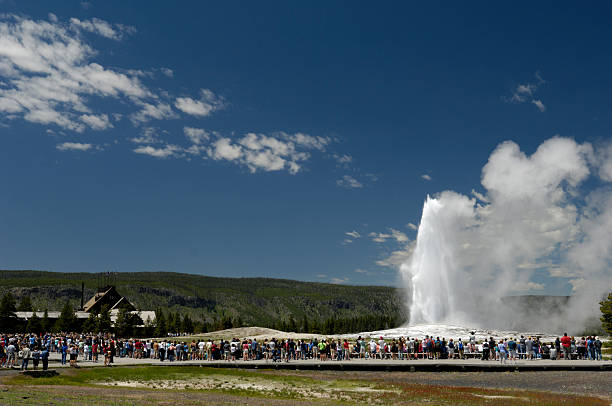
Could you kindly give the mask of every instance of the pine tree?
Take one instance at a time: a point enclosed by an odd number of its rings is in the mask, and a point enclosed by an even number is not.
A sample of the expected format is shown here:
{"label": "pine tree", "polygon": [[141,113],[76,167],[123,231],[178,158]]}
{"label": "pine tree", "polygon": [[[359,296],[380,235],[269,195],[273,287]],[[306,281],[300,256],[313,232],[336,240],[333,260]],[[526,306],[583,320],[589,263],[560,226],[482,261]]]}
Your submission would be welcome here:
{"label": "pine tree", "polygon": [[612,335],[612,291],[608,296],[608,297],[600,302],[600,309],[602,313],[601,321],[603,329],[609,334]]}
{"label": "pine tree", "polygon": [[115,334],[119,337],[127,337],[132,335],[132,324],[131,315],[125,307],[121,307],[119,311],[115,324]]}
{"label": "pine tree", "polygon": [[39,334],[44,331],[43,330],[41,319],[36,315],[35,311],[28,321],[26,328],[26,333],[32,333]]}
{"label": "pine tree", "polygon": [[26,295],[27,296],[22,296],[19,306],[17,307],[17,311],[33,311],[33,308],[30,297]]}
{"label": "pine tree", "polygon": [[153,320],[151,320],[150,316],[147,316],[147,318],[144,323],[145,326],[144,333],[146,337],[150,337],[154,335],[155,329],[155,325]]}
{"label": "pine tree", "polygon": [[17,327],[18,321],[16,314],[16,307],[15,300],[13,296],[9,291],[3,297],[0,303],[0,331],[5,332],[15,332]]}
{"label": "pine tree", "polygon": [[167,324],[164,315],[163,311],[160,307],[156,312],[155,326],[155,335],[158,337],[166,337],[168,332],[167,328]]}
{"label": "pine tree", "polygon": [[106,333],[111,331],[112,325],[109,308],[108,305],[106,305],[102,307],[100,315],[98,317],[98,332],[102,333]]}
{"label": "pine tree", "polygon": [[70,332],[75,330],[77,320],[75,313],[69,301],[67,301],[64,306],[56,323],[56,329],[61,332]]}
{"label": "pine tree", "polygon": [[310,328],[307,316],[305,315],[304,314],[301,327],[300,332],[304,333],[308,333],[310,332],[309,329]]}
{"label": "pine tree", "polygon": [[290,315],[287,327],[289,332],[297,332],[297,325],[294,318],[293,319],[293,315]]}
{"label": "pine tree", "polygon": [[46,308],[44,311],[43,317],[41,322],[42,326],[43,332],[51,332],[52,327],[52,323],[48,315],[48,311]]}
{"label": "pine tree", "polygon": [[98,331],[98,317],[94,312],[90,312],[89,316],[83,324],[82,331],[87,333],[96,332]]}
{"label": "pine tree", "polygon": [[185,315],[182,321],[182,332],[189,333],[193,333],[195,329],[194,328],[194,324],[188,314],[185,314]]}
{"label": "pine tree", "polygon": [[171,333],[176,333],[177,328],[176,324],[176,320],[174,315],[173,313],[169,311],[168,314],[166,324],[167,332],[173,334]]}

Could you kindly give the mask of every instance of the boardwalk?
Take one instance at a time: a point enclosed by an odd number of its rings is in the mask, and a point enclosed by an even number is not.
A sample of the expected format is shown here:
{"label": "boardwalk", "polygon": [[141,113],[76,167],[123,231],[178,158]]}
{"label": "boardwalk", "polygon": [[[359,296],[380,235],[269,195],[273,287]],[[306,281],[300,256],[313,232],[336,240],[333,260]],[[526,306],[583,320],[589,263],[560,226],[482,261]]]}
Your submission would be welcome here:
{"label": "boardwalk", "polygon": [[[348,361],[334,361],[300,360],[287,362],[257,361],[175,361],[171,362],[167,360],[161,362],[155,359],[139,359],[114,357],[114,366],[140,365],[155,365],[164,366],[199,365],[207,367],[222,368],[267,369],[350,371],[457,371],[461,372],[480,371],[557,371],[561,370],[574,371],[612,371],[612,361],[599,361],[577,360],[570,361],[554,360],[521,360],[514,362],[509,361],[502,365],[499,361],[484,361],[476,359],[460,360],[400,360],[356,359]],[[104,366],[102,360],[97,363],[79,360],[79,367],[89,367]],[[60,367],[58,354],[52,354],[49,367],[53,368]]]}

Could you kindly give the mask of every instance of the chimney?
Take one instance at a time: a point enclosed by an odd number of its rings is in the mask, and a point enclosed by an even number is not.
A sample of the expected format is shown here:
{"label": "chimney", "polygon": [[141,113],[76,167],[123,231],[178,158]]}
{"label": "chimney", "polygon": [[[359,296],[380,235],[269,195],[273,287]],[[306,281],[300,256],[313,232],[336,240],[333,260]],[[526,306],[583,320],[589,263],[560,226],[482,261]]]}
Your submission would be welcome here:
{"label": "chimney", "polygon": [[81,305],[80,309],[83,310],[84,310],[84,282],[82,282],[81,291]]}

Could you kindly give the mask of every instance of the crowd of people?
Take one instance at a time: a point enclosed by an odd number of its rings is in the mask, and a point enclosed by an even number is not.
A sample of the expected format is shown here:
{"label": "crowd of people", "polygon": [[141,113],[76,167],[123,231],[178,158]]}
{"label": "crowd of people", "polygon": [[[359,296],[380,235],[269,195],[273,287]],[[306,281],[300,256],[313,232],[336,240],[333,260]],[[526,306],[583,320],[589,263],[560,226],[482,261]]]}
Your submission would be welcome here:
{"label": "crowd of people", "polygon": [[552,342],[544,343],[537,337],[529,337],[477,340],[473,332],[465,339],[450,339],[427,336],[423,339],[399,337],[390,339],[358,337],[355,341],[347,338],[279,339],[263,339],[199,340],[181,341],[179,337],[158,340],[154,339],[124,339],[105,334],[44,334],[0,335],[0,366],[4,368],[19,367],[26,371],[32,361],[32,369],[37,369],[42,362],[42,370],[47,369],[50,354],[57,353],[63,366],[69,361],[71,366],[76,366],[79,360],[107,365],[112,365],[115,357],[141,359],[156,359],[162,362],[205,360],[239,361],[264,360],[275,362],[313,359],[323,361],[335,360],[368,359],[408,360],[413,359],[454,359],[477,358],[484,360],[498,360],[503,363],[508,361],[546,359],[561,359],[602,360],[602,341],[597,337],[571,337],[566,334]]}

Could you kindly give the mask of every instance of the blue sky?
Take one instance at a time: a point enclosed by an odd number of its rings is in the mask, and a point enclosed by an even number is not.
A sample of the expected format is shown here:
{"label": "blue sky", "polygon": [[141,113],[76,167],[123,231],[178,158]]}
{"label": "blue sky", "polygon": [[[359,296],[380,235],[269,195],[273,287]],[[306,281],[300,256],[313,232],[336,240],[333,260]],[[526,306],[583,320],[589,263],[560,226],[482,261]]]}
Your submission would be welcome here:
{"label": "blue sky", "polygon": [[[163,270],[223,276],[260,276],[359,284],[397,284],[397,269],[389,258],[393,252],[406,252],[415,238],[424,198],[448,189],[461,193],[482,192],[481,173],[492,152],[502,141],[513,140],[528,156],[555,134],[597,146],[608,141],[612,124],[609,97],[611,91],[610,10],[604,2],[581,7],[570,3],[473,3],[469,6],[437,3],[305,2],[182,2],[57,2],[4,0],[0,49],[0,267],[8,269],[40,269],[60,271],[138,271]],[[551,283],[546,292],[566,293],[569,285]]]}

